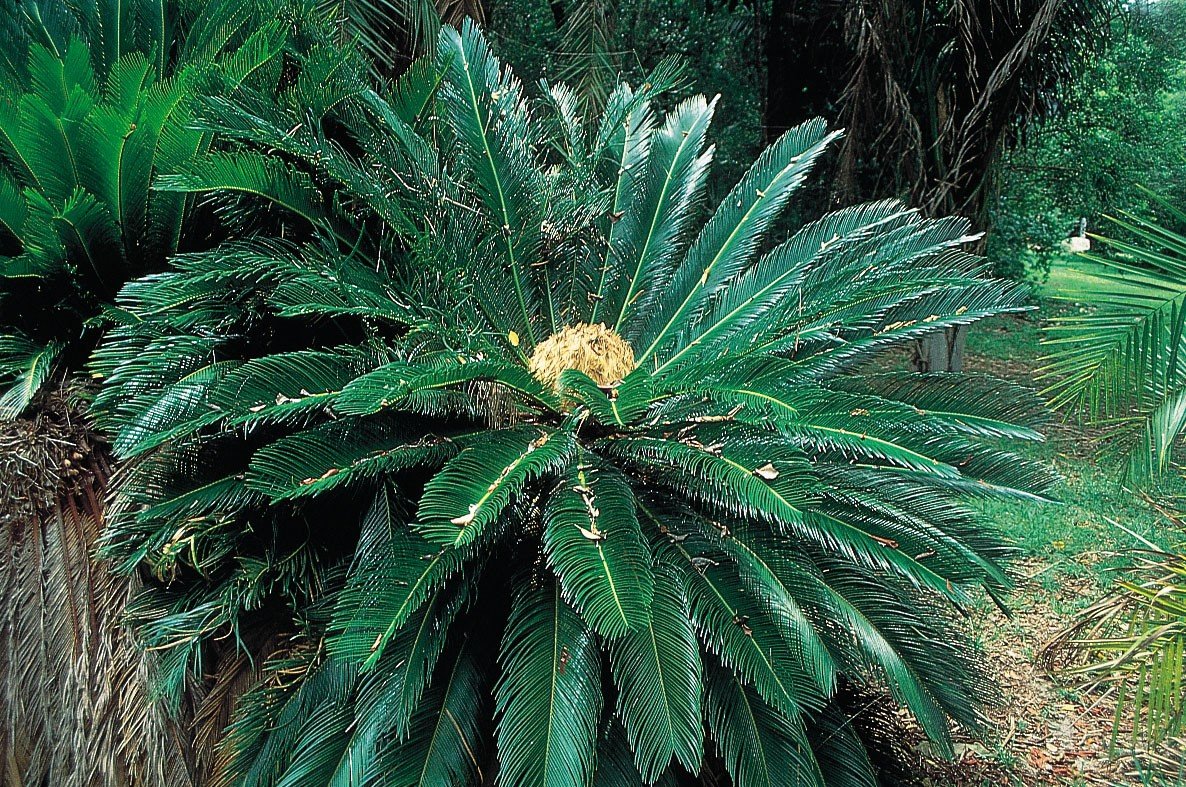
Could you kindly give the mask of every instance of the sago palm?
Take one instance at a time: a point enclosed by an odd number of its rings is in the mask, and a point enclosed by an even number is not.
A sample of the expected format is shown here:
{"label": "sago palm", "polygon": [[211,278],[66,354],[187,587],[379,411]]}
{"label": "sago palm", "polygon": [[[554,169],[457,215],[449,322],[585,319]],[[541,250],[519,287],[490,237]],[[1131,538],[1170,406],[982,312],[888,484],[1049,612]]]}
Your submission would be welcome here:
{"label": "sago palm", "polygon": [[[1174,453],[1186,426],[1186,238],[1170,225],[1135,216],[1124,216],[1113,221],[1128,237],[1124,239],[1098,238],[1109,254],[1082,255],[1087,264],[1078,266],[1055,296],[1087,307],[1085,311],[1056,318],[1047,331],[1046,345],[1050,350],[1045,376],[1050,383],[1046,393],[1055,407],[1113,426],[1120,437],[1128,440],[1127,475],[1135,483],[1148,484],[1174,468]],[[1186,223],[1186,215],[1163,200],[1158,201],[1173,221]]]}
{"label": "sago palm", "polygon": [[74,345],[126,280],[160,268],[186,237],[204,237],[212,227],[186,225],[193,203],[181,195],[151,191],[154,180],[209,149],[211,136],[191,128],[195,96],[202,94],[229,94],[246,83],[277,79],[290,21],[262,9],[281,5],[239,0],[202,4],[156,0],[131,3],[64,3],[59,0],[4,0],[0,5],[0,421],[18,416],[52,373],[59,356],[73,352],[76,367],[87,356]]}
{"label": "sago palm", "polygon": [[1114,753],[1130,753],[1157,772],[1182,778],[1186,760],[1183,736],[1186,732],[1186,692],[1183,688],[1186,647],[1186,549],[1171,553],[1147,542],[1148,549],[1136,553],[1133,567],[1110,594],[1078,614],[1074,625],[1054,639],[1044,653],[1053,666],[1062,667],[1064,674],[1083,682],[1088,688],[1111,691],[1115,703],[1112,748]]}
{"label": "sago palm", "polygon": [[140,583],[137,577],[113,577],[91,560],[94,539],[102,527],[110,454],[83,414],[87,389],[76,380],[98,335],[119,316],[110,303],[126,280],[163,267],[166,257],[179,248],[208,248],[219,239],[211,213],[183,195],[152,191],[154,180],[212,147],[211,135],[191,128],[197,95],[229,95],[243,85],[260,90],[298,73],[283,67],[285,49],[295,48],[302,7],[279,0],[124,0],[113,2],[50,0],[0,0],[0,489],[0,717],[0,783],[90,787],[130,784],[179,787],[200,779],[206,739],[218,737],[229,692],[190,692],[193,728],[174,726],[151,704],[144,678],[144,659],[122,625],[124,604]]}
{"label": "sago palm", "polygon": [[[142,569],[156,578],[131,614],[145,645],[159,654],[163,696],[176,698],[216,638],[272,654],[260,685],[243,699],[227,738],[220,784],[554,785],[671,783],[719,763],[736,785],[875,784],[881,743],[852,694],[886,688],[943,749],[951,720],[973,728],[987,687],[947,612],[1008,582],[999,562],[1009,551],[966,501],[982,495],[1042,496],[1047,473],[1001,447],[1002,439],[1036,439],[1041,403],[1021,388],[983,377],[902,374],[898,350],[920,336],[1025,307],[1021,288],[987,278],[984,261],[963,251],[969,226],[959,219],[929,220],[893,201],[847,208],[789,232],[777,222],[833,135],[817,120],[793,129],[771,146],[704,221],[712,101],[693,97],[661,116],[653,102],[668,76],[614,90],[598,123],[584,124],[571,91],[543,84],[533,103],[472,26],[443,29],[434,60],[417,64],[387,97],[331,75],[301,102],[213,101],[202,122],[244,146],[240,152],[199,160],[161,185],[186,192],[268,192],[293,211],[282,237],[254,237],[176,259],[176,270],[128,284],[119,301],[132,317],[95,359],[106,386],[96,406],[126,464],[104,550],[129,571]],[[253,184],[238,155],[276,163],[267,189]]]}

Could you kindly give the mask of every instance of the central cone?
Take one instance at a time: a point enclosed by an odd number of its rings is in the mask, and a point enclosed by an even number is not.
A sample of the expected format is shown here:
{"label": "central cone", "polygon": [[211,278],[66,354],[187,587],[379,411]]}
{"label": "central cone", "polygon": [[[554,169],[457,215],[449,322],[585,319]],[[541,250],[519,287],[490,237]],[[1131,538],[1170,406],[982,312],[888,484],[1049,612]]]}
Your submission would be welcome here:
{"label": "central cone", "polygon": [[536,345],[527,366],[535,378],[556,389],[561,373],[568,369],[575,369],[587,375],[600,386],[612,386],[620,381],[635,368],[634,354],[630,344],[614,331],[603,324],[579,324],[566,327]]}

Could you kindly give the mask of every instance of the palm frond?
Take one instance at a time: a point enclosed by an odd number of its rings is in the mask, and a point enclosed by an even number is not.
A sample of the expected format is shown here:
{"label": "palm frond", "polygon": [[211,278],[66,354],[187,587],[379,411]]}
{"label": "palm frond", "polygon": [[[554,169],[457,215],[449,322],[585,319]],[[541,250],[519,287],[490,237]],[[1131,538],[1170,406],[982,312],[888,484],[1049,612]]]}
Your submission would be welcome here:
{"label": "palm frond", "polygon": [[11,381],[0,396],[0,422],[14,419],[27,407],[52,372],[54,360],[63,348],[56,342],[43,346],[39,346],[20,336],[0,336],[0,379],[7,378]]}
{"label": "palm frond", "polygon": [[632,491],[624,478],[611,468],[598,466],[594,457],[581,452],[577,457],[577,463],[552,492],[544,509],[543,549],[568,598],[592,628],[605,638],[612,639],[646,626],[654,592],[650,554],[639,528]]}
{"label": "palm frond", "polygon": [[514,601],[500,653],[502,676],[495,690],[500,780],[511,787],[537,786],[546,787],[588,783],[593,772],[597,726],[601,711],[602,698],[599,686],[600,664],[593,635],[563,599],[558,584],[540,580],[538,586],[526,581]]}
{"label": "palm frond", "polygon": [[1173,450],[1186,425],[1179,412],[1186,379],[1182,350],[1186,335],[1186,263],[1186,238],[1149,220],[1129,216],[1116,224],[1135,238],[1134,242],[1100,239],[1113,253],[1107,257],[1084,255],[1095,266],[1062,290],[1060,297],[1087,305],[1089,313],[1056,319],[1048,329],[1045,344],[1051,349],[1042,378],[1050,382],[1044,393],[1056,408],[1075,410],[1094,420],[1127,419],[1141,425],[1128,459],[1128,476],[1142,484],[1154,481],[1171,467]]}
{"label": "palm frond", "polygon": [[634,332],[642,348],[637,360],[641,365],[657,353],[662,353],[666,342],[676,336],[686,321],[695,319],[724,285],[749,266],[756,248],[792,193],[805,179],[815,161],[838,134],[828,134],[823,120],[814,120],[787,132],[764,152],[741,180],[725,198],[695,240],[671,281],[672,297],[650,316],[645,328]]}
{"label": "palm frond", "polygon": [[632,193],[619,194],[618,200],[632,199],[622,205],[621,218],[614,214],[614,227],[606,262],[614,271],[612,282],[622,282],[599,296],[606,300],[601,310],[609,323],[629,340],[635,339],[628,329],[634,314],[645,314],[670,278],[676,255],[684,240],[692,208],[702,197],[707,169],[712,157],[712,149],[705,150],[705,138],[716,104],[697,96],[682,103],[669,113],[662,126],[649,135],[649,145],[633,155],[647,160],[646,172],[632,175],[640,180],[629,183]]}
{"label": "palm frond", "polygon": [[527,481],[565,467],[574,457],[576,446],[570,434],[562,431],[549,431],[534,427],[523,427],[486,434],[480,442],[469,442],[460,454],[447,462],[426,486],[417,511],[417,530],[433,543],[456,547],[470,543],[496,518]]}
{"label": "palm frond", "polygon": [[772,787],[776,785],[794,785],[798,787],[822,787],[825,782],[810,748],[802,720],[793,715],[788,717],[771,706],[752,688],[740,680],[733,672],[710,661],[706,679],[706,713],[709,729],[719,748],[729,773],[738,787]]}
{"label": "palm frond", "polygon": [[620,692],[618,710],[633,759],[644,783],[651,783],[666,771],[673,760],[692,771],[700,764],[703,748],[701,714],[703,686],[699,647],[690,617],[690,606],[682,579],[670,566],[659,564],[656,569],[655,589],[649,617],[644,626],[614,639],[609,648],[612,671]]}
{"label": "palm frond", "polygon": [[438,62],[447,75],[441,87],[442,103],[446,107],[451,126],[461,142],[463,160],[474,174],[475,184],[491,217],[492,231],[501,261],[491,277],[484,277],[490,304],[513,303],[513,311],[498,321],[505,335],[515,330],[532,346],[544,335],[539,331],[556,329],[552,316],[541,314],[541,288],[530,265],[534,262],[539,229],[532,215],[537,197],[539,176],[530,152],[530,122],[517,78],[501,72],[483,38],[474,34],[473,21],[467,21],[460,32],[451,28],[443,28],[438,48]]}

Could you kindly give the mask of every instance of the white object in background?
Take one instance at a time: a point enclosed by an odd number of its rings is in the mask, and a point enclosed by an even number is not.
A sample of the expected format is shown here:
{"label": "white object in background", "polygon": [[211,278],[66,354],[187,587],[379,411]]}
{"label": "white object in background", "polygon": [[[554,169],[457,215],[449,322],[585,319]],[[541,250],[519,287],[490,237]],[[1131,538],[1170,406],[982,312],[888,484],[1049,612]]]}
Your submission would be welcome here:
{"label": "white object in background", "polygon": [[1065,239],[1062,245],[1064,250],[1073,253],[1081,253],[1090,251],[1091,247],[1091,240],[1086,236],[1087,218],[1080,218],[1077,234]]}

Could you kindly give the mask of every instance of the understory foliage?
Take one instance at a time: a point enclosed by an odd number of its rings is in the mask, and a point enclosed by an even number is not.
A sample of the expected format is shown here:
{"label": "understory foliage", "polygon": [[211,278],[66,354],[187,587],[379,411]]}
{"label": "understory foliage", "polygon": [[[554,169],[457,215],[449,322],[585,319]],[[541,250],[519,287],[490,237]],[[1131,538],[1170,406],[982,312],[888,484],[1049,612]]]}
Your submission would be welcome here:
{"label": "understory foliage", "polygon": [[587,123],[571,90],[541,83],[534,101],[471,25],[442,29],[434,59],[420,61],[384,96],[313,58],[302,70],[325,77],[278,101],[250,91],[206,103],[202,125],[242,147],[195,159],[159,183],[249,216],[262,208],[235,195],[258,194],[285,211],[279,228],[175,259],[176,269],[129,283],[118,299],[130,318],[97,353],[94,369],[106,384],[94,407],[125,464],[103,549],[122,569],[154,577],[130,613],[144,645],[159,654],[162,697],[177,703],[213,641],[231,639],[250,651],[268,630],[282,634],[258,686],[243,698],[225,741],[219,785],[668,785],[722,767],[735,785],[876,785],[888,739],[851,698],[885,690],[948,752],[950,721],[975,728],[989,688],[949,619],[953,606],[1005,586],[1008,549],[968,503],[975,496],[1043,496],[1047,472],[1001,447],[1003,439],[1036,440],[1043,407],[1032,393],[989,377],[897,373],[896,351],[923,335],[1025,307],[1023,289],[988,277],[985,261],[964,251],[970,228],[962,219],[926,219],[895,201],[849,207],[786,233],[777,221],[834,137],[819,120],[793,128],[767,149],[710,216],[703,209],[714,101],[694,96],[663,115],[654,107],[671,74],[612,90],[601,118]]}
{"label": "understory foliage", "polygon": [[[1180,448],[1186,429],[1186,308],[1186,238],[1176,228],[1186,224],[1186,215],[1169,202],[1147,193],[1172,221],[1162,223],[1130,215],[1113,221],[1126,240],[1098,238],[1105,252],[1083,255],[1083,270],[1066,279],[1057,296],[1080,304],[1080,311],[1055,319],[1047,331],[1049,389],[1052,404],[1105,427],[1123,448],[1125,481],[1136,487],[1155,490],[1167,475],[1181,473]],[[1071,661],[1070,675],[1082,678],[1089,687],[1112,689],[1117,700],[1113,746],[1119,753],[1131,753],[1157,772],[1166,771],[1174,781],[1181,780],[1186,703],[1183,680],[1186,661],[1186,562],[1181,545],[1167,550],[1147,542],[1148,550],[1139,552],[1109,595],[1078,615],[1075,624],[1052,644],[1051,653]]]}
{"label": "understory foliage", "polygon": [[1186,555],[1179,547],[1175,553],[1151,545],[1137,554],[1133,567],[1112,593],[1079,614],[1074,626],[1061,634],[1047,649],[1047,658],[1066,667],[1065,673],[1081,680],[1091,688],[1113,690],[1115,697],[1115,725],[1112,746],[1115,751],[1137,753],[1156,772],[1166,771],[1181,778],[1183,765],[1182,736],[1186,729],[1186,697],[1182,688],[1186,653]]}
{"label": "understory foliage", "polygon": [[1186,237],[1174,228],[1186,224],[1186,215],[1168,202],[1149,194],[1171,218],[1171,222],[1157,222],[1127,214],[1112,221],[1126,239],[1097,238],[1105,253],[1082,254],[1085,269],[1065,282],[1055,297],[1081,304],[1082,311],[1055,318],[1047,330],[1048,364],[1043,373],[1050,384],[1046,391],[1053,406],[1108,425],[1126,447],[1126,479],[1146,486],[1178,467],[1174,456],[1186,428],[1186,342]]}
{"label": "understory foliage", "polygon": [[194,203],[183,194],[153,190],[156,180],[211,150],[212,136],[191,127],[198,95],[230,95],[246,84],[262,87],[278,80],[291,22],[276,3],[252,0],[221,0],[205,3],[176,0],[142,0],[126,3],[64,3],[57,0],[3,0],[0,4],[0,421],[17,417],[54,371],[56,361],[78,368],[90,349],[78,343],[82,333],[114,318],[107,306],[125,281],[163,267],[165,259],[192,237],[204,240],[213,222],[194,220]]}

